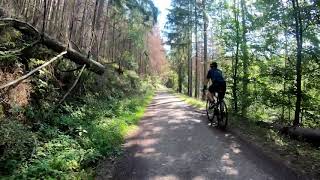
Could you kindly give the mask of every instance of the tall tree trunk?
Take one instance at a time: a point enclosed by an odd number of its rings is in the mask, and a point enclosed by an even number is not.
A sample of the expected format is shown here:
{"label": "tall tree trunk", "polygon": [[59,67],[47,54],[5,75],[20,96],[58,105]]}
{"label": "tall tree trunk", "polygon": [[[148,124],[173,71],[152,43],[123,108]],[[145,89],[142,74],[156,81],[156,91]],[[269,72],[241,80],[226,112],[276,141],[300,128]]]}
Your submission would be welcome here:
{"label": "tall tree trunk", "polygon": [[25,18],[26,21],[28,21],[29,12],[30,6],[30,0],[28,0],[26,4]]}
{"label": "tall tree trunk", "polygon": [[86,22],[87,10],[88,0],[85,0],[85,1],[82,17],[80,27],[78,33],[78,43],[80,48],[83,48],[83,44],[85,40],[85,38],[80,38],[83,36],[85,24]]}
{"label": "tall tree trunk", "polygon": [[58,0],[57,2],[56,13],[55,11],[54,22],[54,29],[56,29],[59,21],[59,14],[61,6],[61,0]]}
{"label": "tall tree trunk", "polygon": [[98,51],[100,52],[104,49],[103,47],[105,44],[105,39],[107,28],[108,20],[108,16],[105,17],[104,26],[102,32],[101,39],[99,44]]}
{"label": "tall tree trunk", "polygon": [[37,16],[36,18],[37,14],[37,9],[38,11],[37,7],[38,9],[37,5],[40,3],[38,1],[40,0],[34,0],[32,14],[32,19],[31,23],[34,27],[36,25],[37,21]]}
{"label": "tall tree trunk", "polygon": [[240,34],[239,15],[239,6],[237,2],[237,0],[234,0],[234,17],[236,25],[236,47],[235,60],[233,64],[233,96],[234,108],[234,112],[237,113],[238,111],[238,97],[237,93],[238,85],[238,73],[239,55],[240,38]]}
{"label": "tall tree trunk", "polygon": [[78,0],[73,0],[72,3],[72,12],[71,16],[69,20],[69,25],[70,23],[69,27],[69,31],[68,42],[68,46],[70,45],[70,41],[72,41],[74,25],[76,9],[76,1]]}
{"label": "tall tree trunk", "polygon": [[104,6],[105,0],[99,0],[99,4],[96,20],[96,28],[97,30],[100,29],[101,23],[101,18],[103,15]]}
{"label": "tall tree trunk", "polygon": [[197,21],[198,17],[197,7],[197,3],[195,0],[195,38],[196,44],[195,46],[196,50],[196,54],[195,59],[196,63],[195,82],[196,80],[195,85],[195,97],[198,98],[199,98],[199,70],[198,53],[198,25]]}
{"label": "tall tree trunk", "polygon": [[49,22],[47,24],[47,29],[49,29],[50,34],[54,34],[54,28],[55,20],[54,22],[55,14],[58,14],[57,9],[59,6],[60,5],[56,3],[59,3],[55,0],[51,2],[51,7],[50,7],[48,20]]}
{"label": "tall tree trunk", "polygon": [[[179,63],[178,72],[178,92],[181,93],[182,93],[183,79],[183,72],[182,71],[183,67],[182,63]],[[181,61],[182,56],[178,58],[180,58],[179,62],[180,61]]]}
{"label": "tall tree trunk", "polygon": [[189,9],[188,24],[189,28],[188,26],[188,94],[191,98],[193,95],[193,77],[192,60],[192,29],[191,18],[193,10],[192,7],[192,0],[189,0]]}
{"label": "tall tree trunk", "polygon": [[42,40],[45,32],[46,22],[47,7],[47,0],[44,0],[44,8],[43,6],[44,9],[43,16],[42,31]]}
{"label": "tall tree trunk", "polygon": [[65,20],[65,14],[67,6],[67,4],[68,0],[62,0],[64,1],[63,4],[63,8],[61,14],[61,18],[62,16],[60,23],[60,33],[58,37],[59,37],[59,39],[65,38],[63,37],[66,36],[66,30],[64,26]]}
{"label": "tall tree trunk", "polygon": [[245,0],[241,0],[242,21],[242,43],[241,47],[242,51],[243,72],[243,76],[242,85],[243,85],[242,90],[243,90],[242,94],[242,115],[246,116],[245,115],[247,114],[248,100],[249,96],[248,91],[249,71],[248,73],[249,59],[248,55],[247,38],[246,36],[247,32],[246,21],[247,13],[246,4]]}
{"label": "tall tree trunk", "polygon": [[300,11],[299,0],[292,0],[294,10],[295,24],[295,33],[297,44],[297,51],[296,70],[296,86],[297,90],[296,95],[296,103],[295,116],[293,124],[294,126],[298,126],[300,123],[301,108],[302,96],[301,84],[302,80],[302,60],[303,40],[303,31],[301,15]]}
{"label": "tall tree trunk", "polygon": [[203,0],[203,14],[204,30],[203,29],[204,37],[204,68],[203,73],[204,71],[203,77],[204,81],[206,79],[208,68],[207,69],[208,62],[208,58],[207,54],[208,55],[207,49],[208,43],[207,45],[208,41],[207,29],[208,27],[208,18],[206,12],[206,0]]}
{"label": "tall tree trunk", "polygon": [[54,11],[53,7],[54,7],[55,0],[49,0],[47,4],[47,16],[46,29],[48,29],[50,33],[51,29],[50,31],[50,25],[52,22],[51,23],[51,18],[54,12],[52,11]]}

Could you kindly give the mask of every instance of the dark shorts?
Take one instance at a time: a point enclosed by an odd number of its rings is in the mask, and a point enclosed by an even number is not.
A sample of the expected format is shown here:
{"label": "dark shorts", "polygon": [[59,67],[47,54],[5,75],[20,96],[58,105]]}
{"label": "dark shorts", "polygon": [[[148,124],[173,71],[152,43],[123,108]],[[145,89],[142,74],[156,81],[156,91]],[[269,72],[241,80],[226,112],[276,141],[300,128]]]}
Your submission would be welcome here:
{"label": "dark shorts", "polygon": [[209,92],[213,94],[216,93],[218,93],[218,97],[220,100],[224,99],[226,92],[226,82],[219,82],[212,84],[209,88]]}

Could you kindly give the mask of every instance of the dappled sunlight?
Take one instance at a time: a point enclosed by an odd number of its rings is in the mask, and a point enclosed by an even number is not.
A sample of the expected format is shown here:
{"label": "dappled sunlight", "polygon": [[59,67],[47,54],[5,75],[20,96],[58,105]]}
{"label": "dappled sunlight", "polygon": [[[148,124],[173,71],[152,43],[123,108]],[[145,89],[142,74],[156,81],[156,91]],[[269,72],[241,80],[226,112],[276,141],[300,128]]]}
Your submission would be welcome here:
{"label": "dappled sunlight", "polygon": [[161,127],[156,127],[151,130],[154,132],[154,133],[162,131],[163,128]]}
{"label": "dappled sunlight", "polygon": [[160,157],[161,155],[161,153],[148,153],[142,152],[140,153],[135,153],[134,157],[146,158],[150,157],[148,158],[155,158],[156,160],[156,157]]}
{"label": "dappled sunlight", "polygon": [[159,139],[144,139],[139,141],[139,145],[144,146],[142,147],[147,147],[155,144],[159,142]]}
{"label": "dappled sunlight", "polygon": [[157,151],[153,148],[145,148],[144,150],[143,148],[143,153],[153,153]]}
{"label": "dappled sunlight", "polygon": [[192,178],[192,180],[206,180],[206,178],[202,176],[199,176]]}
{"label": "dappled sunlight", "polygon": [[[172,99],[173,104],[162,104],[158,102],[153,103],[158,105],[147,109],[147,115],[152,114],[153,116],[143,119],[140,124],[141,130],[139,134],[135,137],[127,140],[126,146],[132,153],[131,162],[129,169],[129,176],[136,177],[135,179],[190,179],[194,180],[201,179],[262,179],[267,179],[259,169],[253,164],[246,160],[246,156],[241,147],[235,140],[235,137],[230,134],[218,130],[207,125],[206,117],[204,113],[194,112],[192,108],[183,104],[177,104],[175,99]],[[157,96],[166,97],[165,93],[161,94]],[[128,176],[119,179],[126,179]],[[134,170],[135,174],[131,174]]]}
{"label": "dappled sunlight", "polygon": [[189,121],[197,123],[201,123],[203,121],[195,119],[190,119]]}
{"label": "dappled sunlight", "polygon": [[174,175],[166,175],[164,176],[156,176],[149,179],[153,180],[179,180],[179,178]]}
{"label": "dappled sunlight", "polygon": [[238,171],[234,166],[235,163],[234,162],[230,157],[230,155],[231,154],[227,153],[223,155],[221,159],[221,162],[223,166],[222,169],[227,175],[238,175],[239,172]]}
{"label": "dappled sunlight", "polygon": [[239,147],[241,146],[235,143],[233,143],[230,145],[230,149],[231,149],[233,153],[237,154],[241,153],[241,151]]}
{"label": "dappled sunlight", "polygon": [[168,123],[171,124],[179,124],[183,121],[181,120],[173,119],[175,120],[169,120]]}

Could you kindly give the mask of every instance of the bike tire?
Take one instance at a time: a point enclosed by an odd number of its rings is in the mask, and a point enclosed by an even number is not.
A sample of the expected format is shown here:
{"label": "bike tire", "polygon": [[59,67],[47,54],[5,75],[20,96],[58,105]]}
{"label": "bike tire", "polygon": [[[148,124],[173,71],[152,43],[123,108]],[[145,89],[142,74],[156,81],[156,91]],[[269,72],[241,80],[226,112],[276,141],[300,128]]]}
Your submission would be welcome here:
{"label": "bike tire", "polygon": [[209,108],[210,106],[210,102],[211,101],[207,100],[206,105],[206,111],[207,117],[210,123],[212,124],[215,116],[214,114],[214,110]]}

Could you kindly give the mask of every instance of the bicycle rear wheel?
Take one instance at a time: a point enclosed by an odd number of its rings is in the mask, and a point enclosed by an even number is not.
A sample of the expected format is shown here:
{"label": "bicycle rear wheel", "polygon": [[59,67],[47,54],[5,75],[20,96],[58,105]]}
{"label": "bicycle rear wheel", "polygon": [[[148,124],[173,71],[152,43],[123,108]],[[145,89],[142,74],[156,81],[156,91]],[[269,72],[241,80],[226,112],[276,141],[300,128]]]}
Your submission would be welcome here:
{"label": "bicycle rear wheel", "polygon": [[211,103],[208,99],[207,101],[206,106],[206,111],[208,119],[210,122],[211,123],[213,123],[214,117],[214,110],[215,109],[211,108],[210,109]]}
{"label": "bicycle rear wheel", "polygon": [[228,124],[228,114],[227,107],[224,101],[221,101],[219,104],[218,108],[219,112],[218,117],[218,127],[222,129],[226,129]]}

